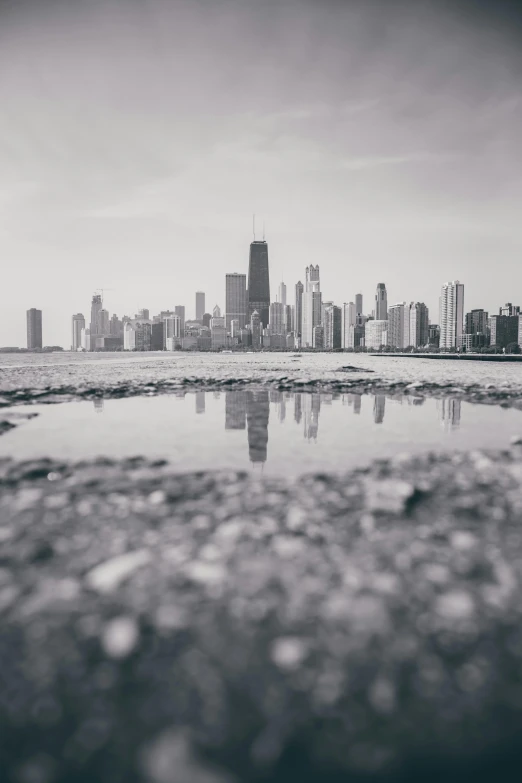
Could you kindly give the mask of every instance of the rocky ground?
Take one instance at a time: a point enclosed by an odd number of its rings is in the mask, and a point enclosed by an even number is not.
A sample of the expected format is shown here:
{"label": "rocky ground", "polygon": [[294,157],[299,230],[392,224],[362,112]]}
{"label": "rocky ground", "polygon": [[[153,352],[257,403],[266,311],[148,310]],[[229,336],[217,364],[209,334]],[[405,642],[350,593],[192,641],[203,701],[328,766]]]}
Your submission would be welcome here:
{"label": "rocky ground", "polygon": [[522,529],[522,452],[515,444],[510,452],[400,459],[339,476],[308,476],[292,482],[235,474],[174,474],[167,464],[137,461],[70,464],[0,462],[0,779],[14,783],[167,783],[395,781],[517,779],[522,755]]}

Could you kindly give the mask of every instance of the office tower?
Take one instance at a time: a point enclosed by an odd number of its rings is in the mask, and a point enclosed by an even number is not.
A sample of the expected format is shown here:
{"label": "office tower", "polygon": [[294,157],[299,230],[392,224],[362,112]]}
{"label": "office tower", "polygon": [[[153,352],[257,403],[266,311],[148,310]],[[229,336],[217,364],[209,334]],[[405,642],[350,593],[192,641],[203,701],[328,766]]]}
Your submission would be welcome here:
{"label": "office tower", "polygon": [[149,320],[149,309],[145,308],[143,308],[139,310],[137,315],[136,316],[137,319],[142,320]]}
{"label": "office tower", "polygon": [[410,323],[409,330],[409,344],[414,347],[425,347],[429,341],[429,313],[428,309],[424,303],[417,302],[417,303],[412,302],[409,306]]}
{"label": "office tower", "polygon": [[[211,346],[213,350],[217,350],[225,348],[227,345],[227,337],[226,320],[224,316],[218,315],[214,315],[210,322],[211,340]],[[217,310],[220,312],[219,308],[215,308],[215,312]]]}
{"label": "office tower", "polygon": [[247,391],[226,391],[225,396],[225,430],[242,430],[246,429],[247,399]]}
{"label": "office tower", "polygon": [[185,330],[185,306],[179,305],[174,308],[175,313],[180,319],[180,335],[183,339]]}
{"label": "office tower", "polygon": [[[102,308],[99,312],[98,319],[98,336],[105,336],[110,334],[109,323],[109,313],[106,309]],[[146,318],[143,315],[142,318]]]}
{"label": "office tower", "polygon": [[365,336],[364,338],[366,347],[378,350],[383,346],[387,346],[388,320],[368,320],[365,325]]}
{"label": "office tower", "polygon": [[285,323],[286,333],[293,331],[293,313],[294,307],[291,305],[285,305]]}
{"label": "office tower", "polygon": [[163,322],[164,326],[164,345],[167,351],[176,351],[181,345],[181,320],[179,315],[175,314],[174,315],[170,315],[164,318]]}
{"label": "office tower", "polygon": [[246,274],[230,273],[226,275],[226,329],[230,333],[230,325],[232,320],[238,320],[241,329],[245,327],[247,319],[247,312],[248,306],[247,301]]}
{"label": "office tower", "polygon": [[204,313],[202,320],[203,326],[204,326],[208,328],[210,327],[210,323],[212,316],[210,313]]}
{"label": "office tower", "polygon": [[315,266],[311,265],[306,270],[305,289],[303,293],[302,326],[302,347],[313,347],[313,331],[316,326],[320,325],[321,321],[321,315],[322,297],[320,289],[320,278],[319,265]]}
{"label": "office tower", "polygon": [[466,314],[465,321],[465,334],[485,334],[488,330],[489,317],[487,312],[482,309],[474,309]]}
{"label": "office tower", "polygon": [[164,350],[165,345],[164,328],[164,323],[156,321],[152,323],[151,330],[151,351],[160,351]]}
{"label": "office tower", "polygon": [[[140,319],[128,319],[124,325],[124,350],[135,351],[151,351],[151,346],[152,325],[150,320]],[[92,343],[92,334],[91,337],[91,350],[93,350]]]}
{"label": "office tower", "polygon": [[286,309],[282,302],[274,302],[276,303],[271,303],[269,311],[269,330],[271,335],[282,335],[286,334]]}
{"label": "office tower", "polygon": [[249,448],[249,455],[251,463],[265,462],[267,458],[268,429],[270,406],[268,390],[246,391],[248,440]]}
{"label": "office tower", "polygon": [[261,324],[264,329],[268,326],[269,318],[270,296],[268,249],[266,241],[258,241],[254,240],[250,246],[248,281],[248,314],[250,318],[255,310],[259,313]]}
{"label": "office tower", "polygon": [[213,307],[212,317],[215,318],[220,318],[221,316],[221,308],[216,304],[214,308]]}
{"label": "office tower", "polygon": [[317,350],[324,350],[324,328],[321,324],[317,324],[317,325],[313,327],[312,347]]}
{"label": "office tower", "polygon": [[500,315],[496,316],[491,316],[489,329],[490,333],[490,345],[504,349],[510,345],[519,343],[519,324],[520,316],[516,315]]}
{"label": "office tower", "polygon": [[442,287],[440,301],[440,348],[456,348],[461,343],[463,331],[464,311],[464,285],[457,281],[445,283]]}
{"label": "office tower", "polygon": [[429,329],[428,336],[428,342],[429,346],[437,348],[441,347],[440,346],[440,326],[435,324],[430,324]]}
{"label": "office tower", "polygon": [[402,350],[410,345],[410,307],[404,302],[393,305],[388,308],[388,324],[387,345],[397,349]]}
{"label": "office tower", "polygon": [[295,287],[295,317],[294,330],[298,339],[302,338],[302,319],[303,297],[304,287],[301,281],[298,281]]}
{"label": "office tower", "polygon": [[195,295],[196,315],[196,320],[201,322],[203,318],[205,311],[205,293],[201,291],[197,291]]}
{"label": "office tower", "polygon": [[341,328],[342,330],[341,347],[344,349],[355,348],[355,336],[356,314],[356,304],[351,302],[343,304],[342,311],[342,324]]}
{"label": "office tower", "polygon": [[42,338],[42,311],[35,308],[31,308],[26,312],[27,324],[27,349],[32,350],[40,349],[43,347]]}
{"label": "office tower", "polygon": [[109,322],[109,333],[111,336],[122,337],[123,335],[123,324],[116,314],[113,314]]}
{"label": "office tower", "polygon": [[79,313],[72,316],[72,344],[71,346],[73,351],[77,351],[82,349],[82,332],[85,328],[85,319],[83,314]]}
{"label": "office tower", "polygon": [[287,303],[287,288],[283,281],[281,282],[279,286],[278,295],[278,301],[284,305],[285,307]]}
{"label": "office tower", "polygon": [[261,323],[259,313],[255,310],[251,317],[250,322],[252,341],[252,346],[253,350],[259,350],[261,346]]}
{"label": "office tower", "polygon": [[230,322],[230,334],[231,338],[235,339],[239,338],[240,332],[241,331],[239,319],[232,319]]}
{"label": "office tower", "polygon": [[90,328],[82,328],[81,344],[82,350],[87,352],[91,350],[90,333]]}
{"label": "office tower", "polygon": [[375,320],[380,321],[384,321],[388,319],[387,295],[385,283],[378,283],[375,300]]}
{"label": "office tower", "polygon": [[342,312],[340,307],[332,304],[325,309],[323,327],[324,325],[324,346],[325,350],[334,350],[341,349],[342,345]]}
{"label": "office tower", "polygon": [[357,294],[355,298],[355,311],[356,315],[362,315],[363,313],[363,298],[362,294]]}
{"label": "office tower", "polygon": [[375,424],[379,424],[383,423],[385,414],[385,409],[386,399],[385,395],[377,394],[374,399],[374,412],[373,410]]}
{"label": "office tower", "polygon": [[366,324],[366,320],[364,323],[358,324],[356,323],[354,330],[354,348],[360,348],[365,346]]}

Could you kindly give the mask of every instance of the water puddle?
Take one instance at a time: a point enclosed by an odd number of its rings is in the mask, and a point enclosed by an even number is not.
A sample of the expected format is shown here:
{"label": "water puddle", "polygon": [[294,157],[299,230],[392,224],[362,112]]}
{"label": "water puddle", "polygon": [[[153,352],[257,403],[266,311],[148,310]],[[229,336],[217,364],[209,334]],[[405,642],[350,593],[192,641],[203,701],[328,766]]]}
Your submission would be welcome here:
{"label": "water puddle", "polygon": [[[0,457],[9,456],[19,460],[44,457],[77,460],[102,456],[120,458],[140,455],[151,458],[166,458],[178,469],[184,471],[216,469],[256,470],[288,476],[310,471],[337,471],[364,465],[375,459],[413,452],[508,447],[512,435],[522,435],[522,413],[515,410],[463,402],[449,398],[440,400],[400,396],[280,392],[274,389],[218,392],[193,392],[184,394],[33,406],[17,409],[18,414],[25,410],[40,414],[34,418],[18,418],[17,425],[0,438]],[[8,419],[14,413],[5,408],[1,413]]]}

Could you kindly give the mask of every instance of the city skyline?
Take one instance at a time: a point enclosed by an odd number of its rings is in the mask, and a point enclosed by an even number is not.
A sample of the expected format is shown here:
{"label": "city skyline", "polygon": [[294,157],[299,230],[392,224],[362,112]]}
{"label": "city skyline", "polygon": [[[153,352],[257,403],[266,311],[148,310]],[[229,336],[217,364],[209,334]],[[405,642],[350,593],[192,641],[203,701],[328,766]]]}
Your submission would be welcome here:
{"label": "city skyline", "polygon": [[324,299],[352,298],[356,286],[370,302],[377,281],[386,280],[390,302],[420,300],[435,314],[442,280],[466,280],[467,300],[492,312],[505,298],[506,283],[522,289],[522,246],[518,210],[522,189],[520,76],[522,60],[514,14],[509,17],[503,3],[473,3],[474,13],[464,13],[463,2],[375,3],[293,0],[271,4],[270,13],[253,0],[214,0],[201,15],[189,0],[152,0],[145,6],[116,0],[107,9],[96,3],[2,3],[0,15],[0,94],[6,119],[0,131],[1,208],[0,257],[8,301],[0,312],[0,344],[25,344],[24,311],[33,305],[44,311],[47,344],[69,345],[71,313],[85,312],[85,292],[111,287],[111,312],[137,312],[145,305],[156,313],[165,307],[164,293],[169,290],[188,307],[196,290],[204,286],[210,304],[222,300],[222,275],[242,268],[253,211],[265,222],[270,243],[272,280],[301,280],[305,265],[321,264]]}

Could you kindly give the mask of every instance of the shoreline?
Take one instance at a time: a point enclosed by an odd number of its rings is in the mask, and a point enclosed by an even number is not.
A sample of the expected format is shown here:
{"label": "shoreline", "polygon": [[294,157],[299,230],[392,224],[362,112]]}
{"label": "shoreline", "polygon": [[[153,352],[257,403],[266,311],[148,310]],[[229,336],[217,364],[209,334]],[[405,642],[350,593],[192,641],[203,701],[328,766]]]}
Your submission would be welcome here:
{"label": "shoreline", "polygon": [[372,356],[383,357],[427,359],[444,360],[486,361],[495,362],[522,362],[522,355],[516,354],[486,354],[482,355],[478,354],[441,354],[419,353],[380,353],[376,352],[371,354]]}

